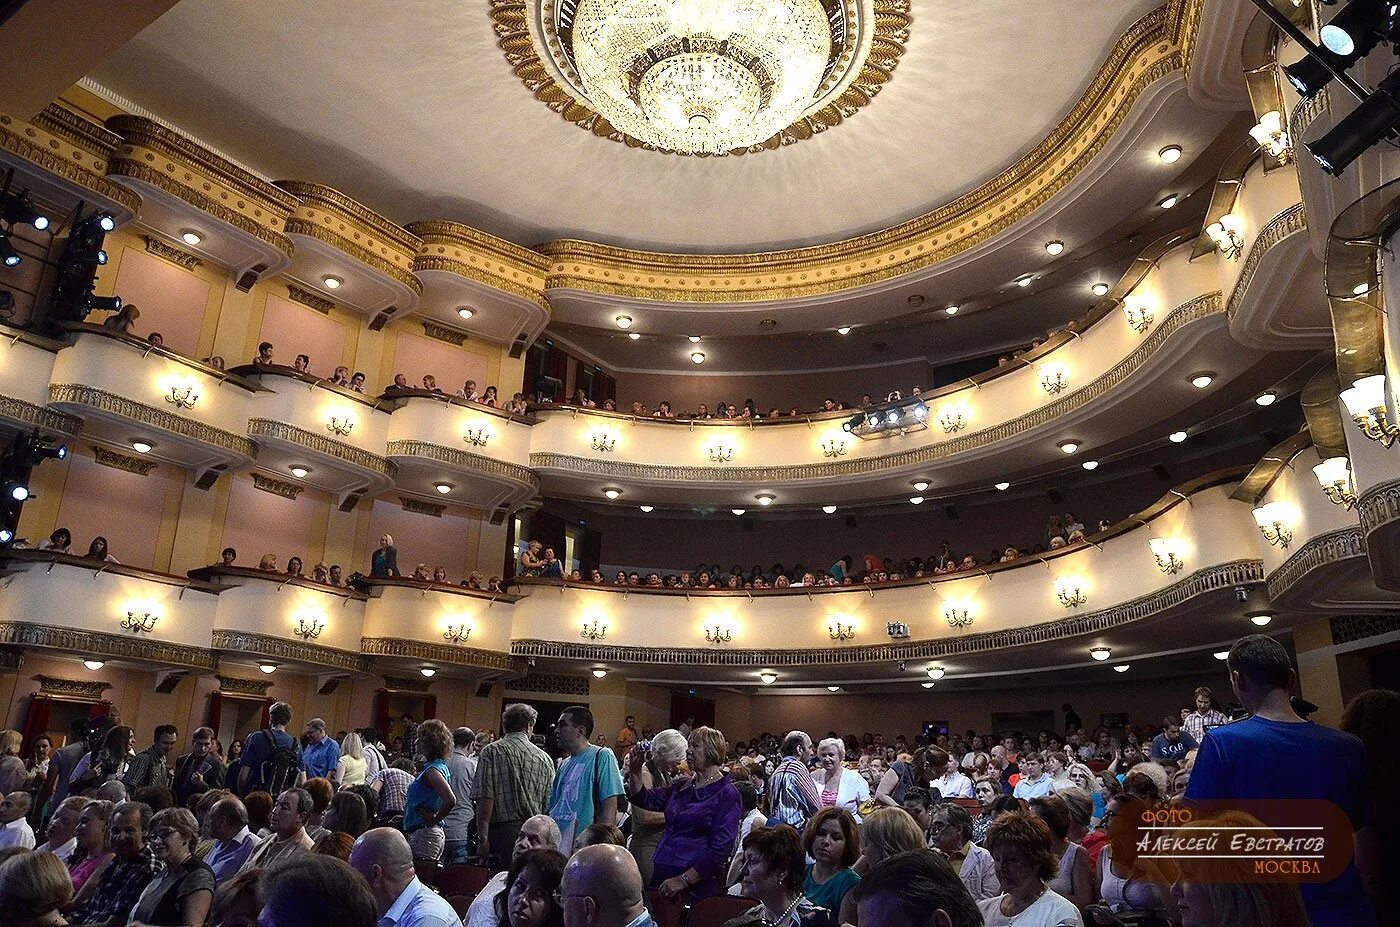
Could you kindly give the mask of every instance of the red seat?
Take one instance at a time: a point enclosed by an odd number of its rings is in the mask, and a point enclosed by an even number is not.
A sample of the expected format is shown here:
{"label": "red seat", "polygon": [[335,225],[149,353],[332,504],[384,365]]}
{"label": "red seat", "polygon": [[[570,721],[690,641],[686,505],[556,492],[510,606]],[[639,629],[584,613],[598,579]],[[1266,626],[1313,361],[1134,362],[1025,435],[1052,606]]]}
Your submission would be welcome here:
{"label": "red seat", "polygon": [[981,803],[977,798],[960,797],[951,798],[951,803],[968,810],[980,813]]}
{"label": "red seat", "polygon": [[740,916],[759,903],[757,899],[724,895],[700,899],[693,905],[685,927],[720,927],[728,921]]}
{"label": "red seat", "polygon": [[445,900],[452,906],[458,917],[464,919],[469,908],[475,896],[459,894],[450,894],[445,896]]}
{"label": "red seat", "polygon": [[461,894],[468,896],[469,901],[480,893],[490,879],[491,873],[485,867],[461,863],[447,865],[437,876],[437,887],[440,893],[446,896]]}
{"label": "red seat", "polygon": [[429,887],[436,887],[439,864],[438,860],[419,858],[415,857],[413,861],[415,874],[419,880]]}
{"label": "red seat", "polygon": [[648,889],[646,893],[647,906],[658,927],[683,927],[686,911],[684,903],[678,896],[669,900],[664,899],[658,889]]}

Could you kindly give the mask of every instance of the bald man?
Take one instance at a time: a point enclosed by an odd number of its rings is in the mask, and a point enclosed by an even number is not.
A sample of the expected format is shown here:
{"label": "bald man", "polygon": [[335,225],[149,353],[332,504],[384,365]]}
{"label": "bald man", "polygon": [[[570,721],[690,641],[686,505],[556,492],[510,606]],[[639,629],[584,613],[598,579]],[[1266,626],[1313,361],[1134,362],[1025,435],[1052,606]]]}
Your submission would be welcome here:
{"label": "bald man", "polygon": [[655,923],[644,906],[643,884],[635,859],[624,848],[609,844],[600,844],[579,849],[566,865],[561,890],[566,927],[655,927]]}
{"label": "bald man", "polygon": [[461,921],[450,904],[418,880],[414,872],[412,852],[403,833],[395,828],[382,827],[368,830],[355,843],[348,863],[366,880],[374,898],[379,919],[379,927],[460,927]]}
{"label": "bald man", "polygon": [[[561,841],[561,834],[557,824],[549,815],[541,814],[528,818],[522,826],[512,847],[512,861],[527,851],[537,849],[558,849]],[[508,872],[504,870],[496,873],[472,902],[463,921],[464,927],[501,927],[502,921],[495,915],[494,898],[503,891]]]}
{"label": "bald man", "polygon": [[11,847],[19,847],[26,850],[33,850],[36,844],[35,836],[26,818],[31,806],[31,796],[28,792],[14,791],[5,796],[0,806],[0,836],[0,848]]}

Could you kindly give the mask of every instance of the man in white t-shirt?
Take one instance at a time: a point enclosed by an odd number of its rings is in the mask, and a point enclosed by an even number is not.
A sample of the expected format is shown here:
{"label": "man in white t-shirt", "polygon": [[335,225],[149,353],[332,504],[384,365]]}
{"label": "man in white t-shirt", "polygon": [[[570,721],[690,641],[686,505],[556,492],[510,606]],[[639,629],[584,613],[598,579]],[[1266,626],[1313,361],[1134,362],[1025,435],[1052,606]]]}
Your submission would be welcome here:
{"label": "man in white t-shirt", "polygon": [[27,850],[32,850],[36,844],[34,833],[26,819],[31,806],[31,795],[27,792],[15,791],[5,796],[0,809],[0,848],[17,847]]}
{"label": "man in white t-shirt", "polygon": [[926,764],[930,780],[930,787],[938,789],[943,798],[966,797],[974,797],[974,787],[969,777],[954,768],[948,753],[938,748],[929,748],[926,753]]}

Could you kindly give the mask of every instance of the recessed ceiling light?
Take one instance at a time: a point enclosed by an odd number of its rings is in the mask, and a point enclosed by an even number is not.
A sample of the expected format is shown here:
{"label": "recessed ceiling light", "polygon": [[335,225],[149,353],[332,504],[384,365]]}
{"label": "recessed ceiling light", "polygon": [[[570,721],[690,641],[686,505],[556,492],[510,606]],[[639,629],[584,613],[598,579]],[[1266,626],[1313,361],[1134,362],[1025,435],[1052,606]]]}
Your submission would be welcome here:
{"label": "recessed ceiling light", "polygon": [[1272,620],[1272,615],[1267,614],[1252,615],[1250,621],[1258,626],[1263,627],[1268,625]]}
{"label": "recessed ceiling light", "polygon": [[1177,162],[1182,157],[1182,151],[1181,147],[1174,145],[1170,145],[1161,149],[1158,154],[1159,159],[1164,163],[1169,164]]}
{"label": "recessed ceiling light", "polygon": [[1079,446],[1077,442],[1073,441],[1064,441],[1059,444],[1059,448],[1066,454],[1072,454],[1076,452]]}
{"label": "recessed ceiling light", "polygon": [[764,685],[772,685],[777,680],[778,676],[776,672],[770,671],[761,671],[759,674],[760,679]]}
{"label": "recessed ceiling light", "polygon": [[1191,377],[1190,382],[1195,388],[1204,389],[1210,386],[1214,379],[1214,375],[1210,373],[1199,373]]}
{"label": "recessed ceiling light", "polygon": [[1045,244],[1045,249],[1050,255],[1055,256],[1061,254],[1065,249],[1065,245],[1063,241],[1057,240],[1053,240]]}
{"label": "recessed ceiling light", "polygon": [[1365,295],[1371,288],[1369,282],[1363,282],[1353,287],[1353,296],[1358,296]]}
{"label": "recessed ceiling light", "polygon": [[1095,460],[1088,460],[1081,463],[1084,470],[1091,471],[1097,469],[1099,462]]}
{"label": "recessed ceiling light", "polygon": [[1094,295],[1099,296],[1104,296],[1109,292],[1110,286],[1106,283],[1101,282],[1093,284],[1091,289]]}
{"label": "recessed ceiling light", "polygon": [[704,353],[699,351],[695,351],[690,354],[691,361],[698,365],[703,363],[706,357]]}
{"label": "recessed ceiling light", "polygon": [[1091,648],[1089,652],[1092,658],[1097,661],[1105,661],[1109,659],[1111,655],[1111,650],[1107,647],[1100,646]]}
{"label": "recessed ceiling light", "polygon": [[1008,490],[1011,484],[1008,482],[1003,481],[995,484],[995,488],[999,491],[1003,491]]}
{"label": "recessed ceiling light", "polygon": [[630,328],[633,323],[632,317],[625,315],[617,315],[614,320],[615,324],[620,328],[624,330]]}
{"label": "recessed ceiling light", "polygon": [[144,454],[149,452],[152,448],[152,444],[142,441],[134,441],[132,444],[132,448],[138,452]]}
{"label": "recessed ceiling light", "polygon": [[104,661],[92,659],[84,660],[84,666],[88,669],[94,671],[101,669],[105,665]]}
{"label": "recessed ceiling light", "polygon": [[1123,673],[1127,672],[1130,668],[1130,664],[1118,664],[1113,667],[1114,671],[1119,673]]}
{"label": "recessed ceiling light", "polygon": [[259,661],[257,665],[263,674],[272,674],[277,668],[277,664],[269,661]]}
{"label": "recessed ceiling light", "polygon": [[1181,443],[1187,440],[1189,434],[1185,431],[1176,431],[1169,436],[1169,440],[1174,443]]}
{"label": "recessed ceiling light", "polygon": [[639,506],[640,511],[644,513],[651,513],[655,508],[651,505],[644,504]]}
{"label": "recessed ceiling light", "polygon": [[1277,395],[1272,391],[1268,391],[1258,396],[1255,400],[1256,404],[1262,407],[1266,407],[1272,405],[1277,399]]}
{"label": "recessed ceiling light", "polygon": [[436,491],[440,494],[446,494],[450,493],[452,486],[446,483],[439,483],[435,485]]}
{"label": "recessed ceiling light", "polygon": [[1228,649],[1223,651],[1217,651],[1213,653],[1214,658],[1223,661],[1228,659],[1229,653]]}
{"label": "recessed ceiling light", "polygon": [[1016,285],[1024,288],[1029,286],[1035,278],[1030,275],[1026,275],[1019,278],[1015,281]]}
{"label": "recessed ceiling light", "polygon": [[304,478],[309,472],[306,468],[298,466],[290,467],[290,471],[295,478]]}
{"label": "recessed ceiling light", "polygon": [[610,488],[605,488],[603,492],[606,498],[613,500],[617,499],[622,493],[620,489],[609,487]]}
{"label": "recessed ceiling light", "polygon": [[592,675],[596,678],[600,679],[606,677],[607,673],[607,670],[603,668],[596,668],[592,670]]}
{"label": "recessed ceiling light", "polygon": [[930,485],[928,481],[920,479],[913,481],[912,485],[917,491],[922,492],[928,489],[929,485]]}
{"label": "recessed ceiling light", "polygon": [[433,677],[436,673],[436,669],[432,667],[420,667],[419,671],[421,675],[427,678]]}
{"label": "recessed ceiling light", "polygon": [[329,289],[337,289],[342,285],[343,281],[341,278],[331,275],[327,275],[322,278],[323,285]]}
{"label": "recessed ceiling light", "polygon": [[921,683],[921,687],[926,689],[930,689],[934,688],[935,684],[933,681],[926,681]]}
{"label": "recessed ceiling light", "polygon": [[464,320],[472,318],[475,311],[468,307],[464,306],[457,309],[457,315]]}
{"label": "recessed ceiling light", "polygon": [[181,232],[181,237],[184,242],[191,246],[196,246],[200,244],[202,240],[202,236],[197,232],[193,230],[185,230]]}
{"label": "recessed ceiling light", "polygon": [[639,340],[641,337],[640,333],[634,332],[627,333],[630,340]]}
{"label": "recessed ceiling light", "polygon": [[837,506],[833,505],[826,505],[822,507],[822,511],[826,514],[834,514],[837,510]]}
{"label": "recessed ceiling light", "polygon": [[851,330],[851,326],[842,326],[837,329],[838,334],[843,335],[847,335]]}
{"label": "recessed ceiling light", "polygon": [[956,305],[950,305],[945,308],[945,313],[950,316],[956,315],[960,310],[960,306]]}
{"label": "recessed ceiling light", "polygon": [[687,337],[690,343],[699,343],[702,337],[698,335],[692,335]]}
{"label": "recessed ceiling light", "polygon": [[835,692],[839,691],[841,687],[838,685],[829,685],[826,687],[829,692]]}
{"label": "recessed ceiling light", "polygon": [[1178,197],[1174,194],[1166,197],[1157,203],[1158,206],[1163,209],[1169,209],[1175,206],[1178,201]]}
{"label": "recessed ceiling light", "polygon": [[742,508],[734,508],[731,511],[733,515],[740,516],[745,515],[746,509]]}
{"label": "recessed ceiling light", "polygon": [[946,670],[940,666],[931,666],[926,671],[928,676],[932,679],[937,680],[943,678],[946,673]]}
{"label": "recessed ceiling light", "polygon": [[761,493],[756,495],[757,500],[761,506],[769,506],[774,501],[776,497],[769,493]]}
{"label": "recessed ceiling light", "polygon": [[909,502],[912,504],[917,505],[921,504],[925,501],[923,496],[919,495],[909,497]]}

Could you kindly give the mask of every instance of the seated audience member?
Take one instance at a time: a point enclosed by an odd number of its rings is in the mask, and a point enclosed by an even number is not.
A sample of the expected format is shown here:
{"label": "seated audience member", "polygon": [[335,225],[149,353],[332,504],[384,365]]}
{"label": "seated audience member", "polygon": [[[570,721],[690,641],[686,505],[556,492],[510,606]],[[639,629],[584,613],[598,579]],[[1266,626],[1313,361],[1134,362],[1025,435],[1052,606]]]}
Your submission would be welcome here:
{"label": "seated audience member", "polygon": [[56,855],[44,852],[17,852],[0,862],[0,923],[22,927],[45,927],[67,923],[58,912],[73,899],[73,887],[68,872]]}
{"label": "seated audience member", "polygon": [[308,355],[304,354],[297,354],[294,360],[293,368],[295,371],[305,373],[309,371],[310,360]]}
{"label": "seated audience member", "polygon": [[845,746],[839,738],[828,738],[821,741],[817,750],[818,769],[813,778],[820,793],[821,804],[826,807],[835,807],[843,809],[851,813],[857,824],[861,823],[860,806],[870,801],[870,787],[857,771],[846,768],[844,764]]}
{"label": "seated audience member", "polygon": [[32,802],[31,793],[15,790],[6,795],[0,805],[0,848],[17,847],[26,850],[32,850],[36,844],[35,836],[27,818]]}
{"label": "seated audience member", "polygon": [[305,853],[313,848],[314,842],[304,828],[314,809],[314,802],[309,792],[301,788],[292,788],[282,792],[273,808],[270,823],[272,833],[255,846],[241,870],[264,869],[279,861]]}
{"label": "seated audience member", "polygon": [[362,876],[370,888],[378,915],[391,923],[444,927],[459,924],[460,920],[450,904],[416,877],[414,866],[414,855],[404,834],[396,829],[384,827],[368,831],[355,841],[349,860],[351,867]]}
{"label": "seated audience member", "polygon": [[433,583],[448,583],[448,578],[446,568],[438,565],[433,571],[431,579]]}
{"label": "seated audience member", "polygon": [[346,862],[324,854],[304,853],[280,863],[264,873],[261,882],[264,905],[257,922],[260,927],[376,927],[379,921],[378,907],[369,887]]}
{"label": "seated audience member", "polygon": [[789,826],[781,824],[775,827],[756,827],[750,833],[743,846],[742,895],[758,899],[759,903],[740,917],[727,922],[726,927],[762,927],[766,925],[781,925],[786,927],[826,927],[834,923],[835,912],[814,904],[803,892],[806,865],[802,842],[796,830]]}
{"label": "seated audience member", "polygon": [[967,811],[959,805],[939,805],[934,813],[932,827],[937,849],[945,856],[976,902],[1002,894],[991,852],[973,842],[973,821]]}
{"label": "seated audience member", "polygon": [[131,921],[153,927],[204,927],[216,882],[212,869],[194,854],[198,836],[198,825],[193,813],[183,808],[169,808],[157,813],[151,820],[151,846],[155,859],[164,866],[162,873],[149,882],[131,912]]}
{"label": "seated audience member", "polygon": [[463,387],[456,392],[457,397],[469,401],[478,401],[479,397],[476,381],[468,378],[465,382]]}
{"label": "seated audience member", "polygon": [[519,391],[513,394],[512,399],[505,404],[504,409],[506,412],[517,415],[522,415],[526,414],[528,410],[525,395]]}
{"label": "seated audience member", "polygon": [[437,393],[444,392],[438,387],[434,376],[430,374],[425,374],[422,379],[422,388],[426,391]]}
{"label": "seated audience member", "polygon": [[428,581],[432,578],[428,571],[426,564],[420,563],[416,565],[411,577],[413,580]]}
{"label": "seated audience member", "polygon": [[1053,780],[1044,770],[1044,755],[1034,751],[1023,751],[1018,757],[1021,774],[1013,792],[1015,798],[1028,801],[1033,798],[1043,797],[1049,794]]}
{"label": "seated audience member", "polygon": [[560,891],[566,858],[556,850],[540,849],[527,851],[514,859],[507,872],[504,888],[494,899],[496,923],[504,927],[564,927],[563,909],[560,904]]}
{"label": "seated audience member", "polygon": [[364,798],[353,790],[344,789],[336,792],[322,820],[322,826],[327,831],[348,834],[353,840],[370,829],[370,818]]}
{"label": "seated audience member", "polygon": [[401,373],[396,373],[393,378],[390,386],[386,387],[384,392],[387,393],[394,391],[406,390],[411,388],[405,375]]}
{"label": "seated audience member", "polygon": [[945,799],[957,797],[974,797],[973,785],[969,777],[958,771],[947,752],[939,748],[928,748],[925,754],[926,773],[932,788],[936,788],[941,796]]}
{"label": "seated audience member", "polygon": [[278,572],[277,565],[277,558],[275,554],[270,553],[263,555],[259,563],[258,570],[266,572]]}
{"label": "seated audience member", "polygon": [[125,923],[129,914],[156,872],[156,862],[144,852],[151,815],[149,807],[137,802],[124,802],[113,810],[108,829],[113,858],[97,877],[95,889],[69,914],[69,922],[75,924],[92,924]]}
{"label": "seated audience member", "polygon": [[257,927],[258,917],[263,907],[261,888],[262,871],[250,871],[233,877],[219,884],[214,893],[211,904],[209,927]]}
{"label": "seated audience member", "polygon": [[928,850],[917,850],[895,855],[874,866],[852,893],[858,920],[853,922],[872,927],[978,927],[983,921],[976,903],[945,859]]}
{"label": "seated audience member", "polygon": [[348,387],[352,391],[363,394],[365,390],[366,375],[362,372],[357,371],[351,376]]}
{"label": "seated audience member", "polygon": [[348,833],[336,831],[325,831],[315,842],[311,852],[330,856],[348,862],[352,853],[355,841]]}
{"label": "seated audience member", "polygon": [[1175,717],[1165,717],[1162,723],[1163,731],[1153,738],[1150,749],[1151,760],[1175,767],[1183,762],[1188,752],[1198,749],[1199,745],[1191,735],[1182,729],[1182,721]]}
{"label": "seated audience member", "polygon": [[1062,797],[1051,795],[1030,800],[1028,809],[1046,823],[1055,839],[1053,850],[1058,858],[1058,872],[1047,884],[1050,889],[1070,901],[1082,910],[1094,900],[1092,868],[1088,853],[1078,844],[1068,839],[1073,820],[1068,804]]}
{"label": "seated audience member", "polygon": [[934,847],[933,812],[936,804],[929,790],[919,786],[915,786],[908,789],[905,793],[902,804],[903,809],[908,813],[925,836],[924,848]]}
{"label": "seated audience member", "polygon": [[288,559],[285,575],[296,577],[304,577],[304,565],[302,559],[297,556],[293,556]]}
{"label": "seated audience member", "polygon": [[[1240,854],[1222,861],[1187,855],[1177,861],[1179,872],[1170,889],[1185,927],[1209,927],[1216,924],[1248,924],[1254,927],[1288,927],[1310,923],[1298,885],[1291,879],[1258,879],[1250,859]],[[1178,833],[1184,840],[1198,836],[1202,827],[1221,833],[1222,844],[1227,845],[1237,836],[1268,839],[1277,835],[1262,828],[1262,822],[1244,812],[1226,811],[1210,818],[1193,820],[1189,828]]]}
{"label": "seated audience member", "polygon": [[[561,834],[557,824],[548,815],[540,814],[529,818],[522,826],[512,848],[511,866],[525,854],[533,850],[557,850],[561,840]],[[492,877],[474,899],[462,920],[465,927],[497,927],[503,923],[497,914],[496,900],[499,895],[503,898],[508,870],[501,870]]]}
{"label": "seated audience member", "polygon": [[329,578],[328,567],[324,562],[317,562],[313,568],[312,580],[319,583],[327,583]]}
{"label": "seated audience member", "polygon": [[348,388],[350,384],[349,369],[343,365],[335,367],[331,380],[332,384],[344,388]]}
{"label": "seated audience member", "polygon": [[271,834],[270,821],[274,803],[270,794],[262,789],[247,794],[242,798],[249,821],[249,827],[254,836],[260,840]]}
{"label": "seated audience member", "polygon": [[36,848],[36,852],[49,852],[59,857],[65,864],[78,852],[78,826],[82,811],[89,801],[85,796],[71,796],[62,802],[49,820],[45,834],[45,842]]}
{"label": "seated audience member", "polygon": [[[333,792],[332,782],[324,777],[313,777],[305,780],[301,786],[312,796],[313,810],[307,820],[305,828],[313,843],[329,831],[322,825],[322,820],[329,807]],[[327,735],[323,742],[335,744],[335,740]]]}
{"label": "seated audience member", "polygon": [[48,539],[40,543],[38,550],[49,550],[67,555],[70,551],[72,540],[70,531],[66,528],[59,528],[52,532]]}
{"label": "seated audience member", "polygon": [[823,808],[808,821],[803,836],[803,846],[806,854],[815,861],[805,868],[803,894],[816,905],[838,913],[844,896],[860,879],[852,868],[860,854],[860,831],[853,817],[841,808]]}
{"label": "seated audience member", "polygon": [[[108,831],[114,806],[111,802],[103,800],[88,800],[80,813],[76,829],[77,845],[68,862],[74,890],[81,893],[90,880],[92,875],[104,869],[114,856],[109,844]],[[84,901],[95,890],[97,882],[93,881],[86,893],[78,895],[77,901]]]}
{"label": "seated audience member", "polygon": [[140,312],[136,304],[124,304],[119,310],[104,320],[101,324],[104,329],[121,334],[131,334],[135,323],[140,317]]}
{"label": "seated audience member", "polygon": [[977,902],[987,927],[1007,927],[1011,925],[1043,925],[1047,927],[1082,927],[1082,918],[1073,903],[1048,888],[1047,882],[1056,875],[1058,859],[1054,851],[1054,837],[1048,826],[1039,818],[1027,812],[1012,811],[999,816],[989,829],[985,844],[996,864],[996,872],[1003,894]]}
{"label": "seated audience member", "polygon": [[273,365],[273,345],[269,342],[261,342],[258,346],[258,352],[253,362],[254,364],[262,366]]}
{"label": "seated audience member", "polygon": [[221,799],[210,809],[207,821],[208,834],[214,838],[214,844],[204,857],[204,862],[211,868],[217,883],[222,883],[235,875],[247,860],[258,840],[249,827],[248,814],[243,802],[235,796],[230,795]]}
{"label": "seated audience member", "polygon": [[109,552],[108,543],[105,537],[98,536],[93,539],[86,555],[88,559],[108,562],[109,563],[121,563]]}
{"label": "seated audience member", "polygon": [[[852,869],[863,876],[883,860],[900,853],[926,849],[926,834],[909,814],[902,809],[883,807],[874,810],[867,816],[862,827],[862,854]],[[856,923],[856,906],[852,893],[848,892],[842,902],[839,923]]]}
{"label": "seated audience member", "polygon": [[626,846],[626,837],[616,825],[600,823],[593,823],[584,828],[579,834],[575,841],[575,850],[583,847],[604,844],[609,844],[621,847]]}
{"label": "seated audience member", "polygon": [[494,386],[487,386],[480,400],[482,404],[489,406],[494,407],[498,404],[497,395],[497,388]]}
{"label": "seated audience member", "polygon": [[[1169,889],[1173,881],[1151,860],[1134,857],[1131,863],[1115,861],[1112,839],[1103,844],[1098,856],[1098,895],[1112,911],[1127,914],[1140,914],[1151,911],[1169,919],[1174,923],[1178,921],[1177,899]],[[1139,801],[1126,794],[1120,794],[1109,801],[1107,819],[1111,821],[1116,815],[1132,813],[1144,807]]]}

